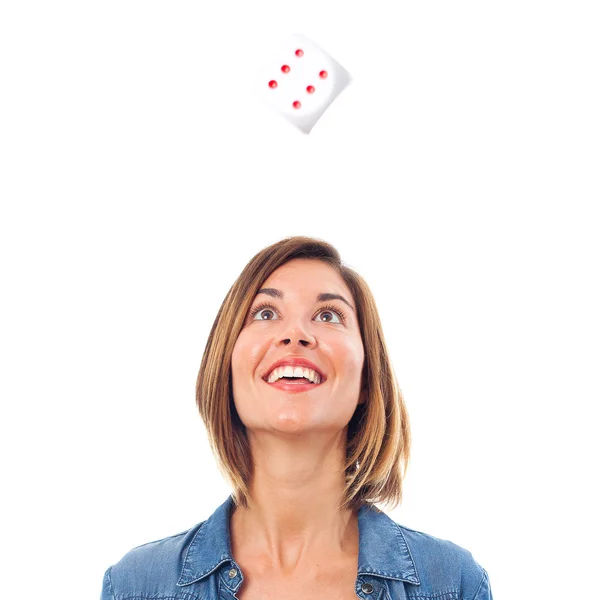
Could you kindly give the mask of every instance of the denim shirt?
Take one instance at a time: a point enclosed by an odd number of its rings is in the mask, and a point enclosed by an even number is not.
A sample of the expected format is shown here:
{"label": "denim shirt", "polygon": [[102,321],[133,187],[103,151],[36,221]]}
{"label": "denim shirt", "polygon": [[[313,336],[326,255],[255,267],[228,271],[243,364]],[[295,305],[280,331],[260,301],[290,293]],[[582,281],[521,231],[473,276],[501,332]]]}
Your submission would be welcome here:
{"label": "denim shirt", "polygon": [[[451,542],[399,525],[374,505],[365,505],[358,510],[359,548],[357,577],[355,583],[355,594],[363,600],[493,600],[488,575],[485,569],[476,562],[469,551]],[[244,580],[243,572],[232,555],[230,541],[230,517],[234,504],[232,495],[206,520],[181,533],[133,548],[116,563],[107,569],[104,575],[101,600],[234,600]]]}

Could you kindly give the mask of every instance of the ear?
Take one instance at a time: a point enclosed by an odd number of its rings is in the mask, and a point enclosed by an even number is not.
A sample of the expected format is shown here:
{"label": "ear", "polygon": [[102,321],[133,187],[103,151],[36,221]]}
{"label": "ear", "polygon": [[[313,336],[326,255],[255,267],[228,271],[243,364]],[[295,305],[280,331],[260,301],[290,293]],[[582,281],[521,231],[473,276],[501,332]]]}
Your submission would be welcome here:
{"label": "ear", "polygon": [[368,396],[368,392],[365,386],[361,391],[359,397],[358,404],[362,404],[366,403]]}

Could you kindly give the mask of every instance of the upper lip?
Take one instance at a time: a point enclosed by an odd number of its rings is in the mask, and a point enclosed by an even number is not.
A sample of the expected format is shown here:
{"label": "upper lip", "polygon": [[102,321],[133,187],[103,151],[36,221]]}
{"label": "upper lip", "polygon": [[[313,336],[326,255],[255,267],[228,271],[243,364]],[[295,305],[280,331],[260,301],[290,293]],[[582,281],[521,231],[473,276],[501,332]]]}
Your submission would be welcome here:
{"label": "upper lip", "polygon": [[267,381],[269,376],[275,368],[282,366],[287,366],[300,367],[312,369],[319,375],[322,383],[327,379],[326,375],[322,372],[323,371],[308,359],[296,356],[288,356],[280,359],[271,365],[263,376],[263,380]]}

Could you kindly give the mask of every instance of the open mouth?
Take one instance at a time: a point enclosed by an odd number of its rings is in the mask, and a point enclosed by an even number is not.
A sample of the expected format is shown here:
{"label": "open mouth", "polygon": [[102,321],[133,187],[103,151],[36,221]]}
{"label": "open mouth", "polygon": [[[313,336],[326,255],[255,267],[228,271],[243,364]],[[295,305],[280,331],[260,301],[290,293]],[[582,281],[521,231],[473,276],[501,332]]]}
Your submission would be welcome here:
{"label": "open mouth", "polygon": [[317,384],[303,377],[282,377],[271,383],[266,382],[269,386],[288,391],[306,391],[321,386],[323,382]]}

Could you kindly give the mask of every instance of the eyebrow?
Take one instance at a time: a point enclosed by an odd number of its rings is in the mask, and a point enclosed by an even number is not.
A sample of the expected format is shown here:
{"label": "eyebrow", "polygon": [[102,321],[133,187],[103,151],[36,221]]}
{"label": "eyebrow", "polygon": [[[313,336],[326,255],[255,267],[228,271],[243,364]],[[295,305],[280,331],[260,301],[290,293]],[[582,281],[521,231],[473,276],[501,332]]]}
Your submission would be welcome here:
{"label": "eyebrow", "polygon": [[[317,295],[316,302],[322,302],[332,300],[340,300],[347,304],[354,312],[355,308],[342,296],[338,294],[332,293],[321,293]],[[263,293],[268,295],[272,297],[283,299],[284,295],[282,291],[274,288],[262,288],[258,290],[257,295]]]}

